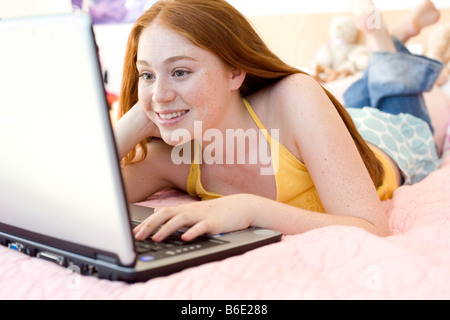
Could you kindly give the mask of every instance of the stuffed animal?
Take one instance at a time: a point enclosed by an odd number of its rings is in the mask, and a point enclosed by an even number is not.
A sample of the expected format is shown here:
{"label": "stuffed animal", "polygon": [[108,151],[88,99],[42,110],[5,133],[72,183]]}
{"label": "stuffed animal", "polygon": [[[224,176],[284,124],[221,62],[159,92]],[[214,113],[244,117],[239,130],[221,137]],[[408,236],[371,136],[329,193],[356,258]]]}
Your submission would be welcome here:
{"label": "stuffed animal", "polygon": [[436,82],[437,85],[443,85],[448,81],[450,72],[450,23],[445,23],[447,24],[440,25],[433,29],[430,34],[425,52],[426,56],[439,61],[443,62],[445,66],[440,76]]}
{"label": "stuffed animal", "polygon": [[329,28],[329,36],[330,40],[321,47],[317,53],[315,59],[315,66],[316,76],[325,81],[330,81],[350,75],[365,70],[369,64],[370,53],[365,46],[357,43],[359,31],[356,27],[353,16],[345,14],[337,14],[332,17]]}

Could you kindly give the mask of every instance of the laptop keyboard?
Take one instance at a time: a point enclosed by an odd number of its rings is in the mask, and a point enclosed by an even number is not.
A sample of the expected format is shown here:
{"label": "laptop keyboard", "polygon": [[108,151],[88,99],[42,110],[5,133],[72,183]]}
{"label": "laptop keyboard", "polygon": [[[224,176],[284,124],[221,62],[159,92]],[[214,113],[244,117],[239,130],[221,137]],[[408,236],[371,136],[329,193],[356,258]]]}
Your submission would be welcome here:
{"label": "laptop keyboard", "polygon": [[136,241],[135,246],[137,253],[140,254],[140,260],[146,262],[187,253],[194,251],[218,246],[229,242],[223,240],[206,236],[202,236],[198,237],[192,241],[186,242],[181,239],[182,231],[177,231],[168,237],[162,242],[154,242],[149,238],[143,241]]}

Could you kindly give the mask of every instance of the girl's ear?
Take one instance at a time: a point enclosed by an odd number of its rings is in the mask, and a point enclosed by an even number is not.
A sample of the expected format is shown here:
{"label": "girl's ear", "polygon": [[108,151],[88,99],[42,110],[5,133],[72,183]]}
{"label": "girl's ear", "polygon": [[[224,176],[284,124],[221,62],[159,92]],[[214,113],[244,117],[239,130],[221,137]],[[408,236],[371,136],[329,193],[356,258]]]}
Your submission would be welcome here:
{"label": "girl's ear", "polygon": [[245,79],[247,73],[246,72],[242,70],[237,68],[233,68],[231,71],[232,78],[231,79],[231,90],[239,90],[242,85],[242,84]]}

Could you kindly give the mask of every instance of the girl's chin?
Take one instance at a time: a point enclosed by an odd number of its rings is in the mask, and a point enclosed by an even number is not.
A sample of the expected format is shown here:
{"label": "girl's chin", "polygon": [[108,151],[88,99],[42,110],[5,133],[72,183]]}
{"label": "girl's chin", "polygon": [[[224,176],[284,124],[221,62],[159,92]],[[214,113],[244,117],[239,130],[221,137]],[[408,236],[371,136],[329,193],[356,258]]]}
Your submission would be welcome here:
{"label": "girl's chin", "polygon": [[176,130],[168,132],[161,132],[161,136],[164,142],[169,145],[172,146],[180,146],[186,143],[191,141],[192,139],[191,135],[189,131],[185,129],[176,129]]}

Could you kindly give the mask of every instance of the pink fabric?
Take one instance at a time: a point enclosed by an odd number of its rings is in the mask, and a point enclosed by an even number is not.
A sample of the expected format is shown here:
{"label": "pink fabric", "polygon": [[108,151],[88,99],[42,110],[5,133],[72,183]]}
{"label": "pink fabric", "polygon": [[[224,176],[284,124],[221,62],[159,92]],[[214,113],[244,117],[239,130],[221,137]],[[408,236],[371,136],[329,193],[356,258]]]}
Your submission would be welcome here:
{"label": "pink fabric", "polygon": [[[0,299],[321,299],[450,299],[450,157],[446,158],[443,167],[418,184],[399,188],[396,192],[393,199],[384,203],[393,232],[390,237],[380,238],[356,227],[328,227],[293,236],[285,236],[281,242],[250,251],[242,255],[188,269],[165,277],[155,278],[142,283],[132,284],[102,280],[89,276],[80,276],[52,263],[18,253],[0,246]],[[166,192],[148,200],[147,205],[171,205],[193,200],[176,192]]]}

